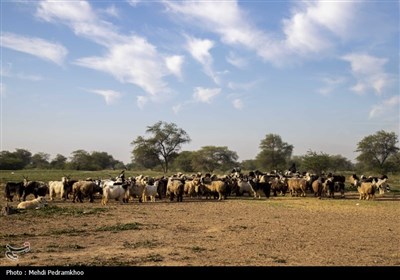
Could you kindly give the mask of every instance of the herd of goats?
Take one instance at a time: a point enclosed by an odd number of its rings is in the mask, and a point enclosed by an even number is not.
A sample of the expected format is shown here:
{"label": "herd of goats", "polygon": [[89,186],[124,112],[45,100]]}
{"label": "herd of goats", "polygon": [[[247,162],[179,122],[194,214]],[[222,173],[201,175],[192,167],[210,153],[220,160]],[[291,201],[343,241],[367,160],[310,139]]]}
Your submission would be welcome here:
{"label": "herd of goats", "polygon": [[[334,198],[335,192],[340,192],[340,198],[344,198],[346,176],[331,174],[316,175],[308,173],[302,173],[287,171],[283,173],[277,172],[264,173],[257,170],[243,174],[240,169],[233,169],[230,174],[220,176],[218,175],[197,173],[190,175],[179,173],[169,176],[153,177],[141,175],[126,178],[123,171],[116,178],[106,179],[98,179],[74,180],[67,176],[62,177],[60,181],[49,181],[48,183],[40,181],[30,181],[25,178],[20,182],[7,182],[4,187],[6,201],[13,201],[14,195],[20,202],[17,207],[18,209],[39,208],[47,204],[45,197],[47,194],[50,200],[57,198],[64,200],[70,199],[68,195],[72,194],[72,202],[83,202],[83,198],[89,198],[90,203],[94,201],[94,196],[98,194],[102,196],[102,205],[106,205],[109,200],[117,200],[121,203],[126,203],[137,198],[139,202],[155,201],[156,197],[160,199],[169,198],[171,202],[176,198],[177,202],[182,202],[183,196],[200,198],[204,197],[221,200],[233,195],[238,196],[245,194],[257,198],[281,195],[288,193],[292,196],[306,196],[306,192],[310,193],[319,198],[323,196]],[[359,199],[374,199],[377,190],[381,194],[390,190],[386,175],[379,177],[359,177],[354,174],[347,179],[353,187],[359,191]],[[33,194],[36,198],[26,202],[27,195]]]}

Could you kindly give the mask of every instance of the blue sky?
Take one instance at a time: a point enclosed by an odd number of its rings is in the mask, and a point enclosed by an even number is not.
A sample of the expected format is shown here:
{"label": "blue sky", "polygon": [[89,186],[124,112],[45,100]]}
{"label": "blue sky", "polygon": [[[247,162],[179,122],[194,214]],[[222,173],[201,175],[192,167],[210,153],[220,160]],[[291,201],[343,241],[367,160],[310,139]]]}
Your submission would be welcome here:
{"label": "blue sky", "polygon": [[175,123],[189,134],[193,142],[183,146],[183,150],[197,150],[206,145],[225,146],[238,153],[240,161],[254,158],[260,152],[259,143],[269,133],[280,135],[283,141],[294,146],[293,155],[303,155],[309,150],[335,155],[340,154],[351,160],[355,160],[357,143],[366,136],[382,130],[399,134],[400,119],[399,60],[399,1],[122,1],[54,1],[1,1],[1,150],[27,149],[34,153],[47,152],[53,158],[58,152],[68,157],[74,150],[103,151],[126,163],[130,162],[133,139],[145,135],[146,127],[160,120]]}

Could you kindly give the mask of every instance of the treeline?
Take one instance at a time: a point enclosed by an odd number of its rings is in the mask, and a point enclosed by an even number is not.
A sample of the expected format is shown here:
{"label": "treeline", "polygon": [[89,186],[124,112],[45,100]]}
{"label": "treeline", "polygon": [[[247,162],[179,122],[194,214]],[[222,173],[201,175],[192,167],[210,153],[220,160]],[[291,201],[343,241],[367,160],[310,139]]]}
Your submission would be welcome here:
{"label": "treeline", "polygon": [[13,152],[7,151],[0,151],[0,170],[14,170],[34,168],[39,169],[56,169],[85,170],[92,171],[110,169],[147,170],[161,171],[168,174],[169,170],[185,172],[226,172],[240,166],[244,170],[259,170],[266,171],[279,170],[283,171],[294,165],[300,171],[307,171],[319,174],[323,172],[352,171],[362,172],[369,171],[384,174],[390,172],[395,173],[400,171],[400,149],[397,145],[399,137],[393,132],[379,131],[375,134],[366,136],[358,143],[355,151],[359,153],[355,164],[341,155],[330,155],[323,152],[317,152],[310,150],[304,155],[292,156],[294,146],[283,141],[278,134],[268,134],[260,141],[259,152],[254,159],[238,162],[238,156],[236,152],[229,149],[225,146],[205,146],[196,151],[181,151],[182,145],[191,142],[189,135],[175,124],[160,121],[146,129],[150,137],[138,136],[132,143],[132,162],[126,165],[122,162],[114,159],[109,153],[95,151],[90,153],[84,150],[77,150],[72,153],[69,159],[59,153],[51,161],[49,154],[41,152],[32,155],[27,149],[17,149]]}
{"label": "treeline", "polygon": [[105,152],[94,151],[90,153],[84,150],[77,150],[72,153],[70,159],[60,154],[57,154],[54,159],[50,160],[50,155],[46,153],[41,152],[34,154],[25,149],[17,149],[13,152],[7,151],[0,151],[0,169],[3,170],[37,169],[57,169],[80,170],[86,170],[91,171],[109,169],[124,169],[125,165],[120,161],[114,159],[113,156]]}

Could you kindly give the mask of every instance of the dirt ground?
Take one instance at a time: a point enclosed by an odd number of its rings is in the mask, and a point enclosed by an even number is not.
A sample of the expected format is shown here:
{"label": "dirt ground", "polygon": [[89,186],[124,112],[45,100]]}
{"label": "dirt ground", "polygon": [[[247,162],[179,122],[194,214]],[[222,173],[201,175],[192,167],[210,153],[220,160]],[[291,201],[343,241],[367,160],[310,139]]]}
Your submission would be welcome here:
{"label": "dirt ground", "polygon": [[[0,266],[47,266],[51,265],[72,266],[86,265],[91,266],[400,266],[400,195],[386,194],[371,201],[359,201],[356,193],[348,193],[345,199],[317,199],[313,197],[283,197],[255,199],[247,197],[233,197],[223,201],[185,198],[182,203],[163,201],[140,203],[136,201],[121,205],[115,200],[103,207],[98,198],[94,203],[74,203],[57,200],[44,209],[28,211],[7,216],[0,216]],[[26,241],[30,243],[30,252],[17,254],[17,261],[6,257],[7,245],[22,247]],[[0,206],[4,208],[5,202],[0,201]]]}

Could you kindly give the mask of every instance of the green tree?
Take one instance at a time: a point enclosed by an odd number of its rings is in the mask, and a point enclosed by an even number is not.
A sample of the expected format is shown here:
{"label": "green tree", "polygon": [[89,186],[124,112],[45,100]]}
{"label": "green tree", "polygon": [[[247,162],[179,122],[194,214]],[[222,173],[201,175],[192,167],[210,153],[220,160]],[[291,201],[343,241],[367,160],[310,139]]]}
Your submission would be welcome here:
{"label": "green tree", "polygon": [[193,172],[194,170],[192,163],[195,152],[189,151],[181,151],[174,160],[173,162],[173,166],[174,170],[178,171],[187,172]]}
{"label": "green tree", "polygon": [[98,170],[110,169],[114,169],[116,162],[112,155],[107,154],[109,153],[103,152],[93,151],[90,155],[90,161],[92,166]]}
{"label": "green tree", "polygon": [[81,149],[79,150],[73,151],[72,154],[70,163],[72,168],[78,170],[94,170],[96,169],[92,166],[91,165],[91,161],[90,154],[86,151]]}
{"label": "green tree", "polygon": [[346,158],[340,155],[333,155],[329,157],[330,163],[330,169],[334,172],[341,170],[339,171],[349,171],[354,170],[354,166],[352,162]]}
{"label": "green tree", "polygon": [[316,152],[309,150],[306,155],[303,156],[302,165],[302,166],[306,171],[311,172],[318,174],[320,174],[324,171],[328,171],[330,167],[331,164],[330,157],[328,154],[321,152],[319,154]]}
{"label": "green tree", "polygon": [[257,161],[253,159],[248,159],[250,160],[243,160],[240,165],[243,171],[244,170],[254,170],[258,169],[257,165]]}
{"label": "green tree", "polygon": [[154,145],[148,140],[141,136],[138,136],[134,142],[132,142],[132,145],[136,145],[132,152],[132,163],[135,167],[135,169],[145,168],[148,169],[152,169],[158,165],[162,164],[160,160],[158,152]]}
{"label": "green tree", "polygon": [[137,160],[138,154],[142,155],[148,153],[153,159],[157,157],[163,169],[164,173],[167,173],[169,168],[170,163],[174,156],[178,153],[181,148],[183,144],[191,142],[191,140],[188,134],[182,129],[177,127],[177,125],[173,123],[168,123],[160,121],[155,124],[147,127],[146,133],[152,134],[148,139],[141,136],[138,137],[130,144],[134,146],[134,148],[132,152],[134,160]]}
{"label": "green tree", "polygon": [[195,152],[192,162],[194,169],[203,171],[212,172],[215,170],[228,170],[238,165],[237,161],[238,157],[237,153],[229,150],[226,146],[221,147],[213,146],[203,146],[200,150]]}
{"label": "green tree", "polygon": [[265,138],[261,142],[259,147],[261,150],[259,154],[256,157],[258,164],[261,168],[268,170],[280,169],[282,170],[287,169],[288,162],[291,156],[293,149],[293,145],[289,145],[288,143],[283,142],[280,136],[275,134],[267,134]]}
{"label": "green tree", "polygon": [[16,149],[15,152],[3,151],[0,152],[0,169],[9,170],[17,170],[25,168],[29,163],[30,163],[32,154],[28,151],[24,149]]}
{"label": "green tree", "polygon": [[395,155],[400,149],[396,145],[398,142],[398,136],[393,132],[386,132],[383,130],[381,130],[372,135],[366,136],[357,144],[357,148],[356,152],[358,152],[361,154],[356,158],[358,162],[362,162],[371,169],[384,173],[388,171],[389,166],[385,165],[388,159],[391,155]]}
{"label": "green tree", "polygon": [[49,167],[49,161],[50,155],[46,153],[41,152],[34,154],[31,158],[31,162],[29,167],[34,168],[45,169]]}
{"label": "green tree", "polygon": [[387,171],[395,173],[400,172],[400,151],[398,151],[398,152],[390,156],[385,164],[386,167],[387,165]]}
{"label": "green tree", "polygon": [[51,168],[56,169],[64,169],[66,168],[67,158],[64,156],[60,154],[57,154],[53,160],[50,163]]}

